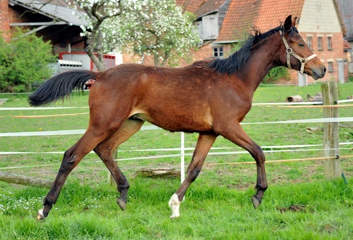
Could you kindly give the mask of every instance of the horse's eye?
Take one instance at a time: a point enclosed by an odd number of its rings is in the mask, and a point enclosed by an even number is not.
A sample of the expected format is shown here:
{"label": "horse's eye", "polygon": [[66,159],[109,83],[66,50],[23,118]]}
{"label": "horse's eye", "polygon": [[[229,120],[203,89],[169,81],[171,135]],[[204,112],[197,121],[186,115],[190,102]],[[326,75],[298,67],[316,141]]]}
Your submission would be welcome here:
{"label": "horse's eye", "polygon": [[298,45],[302,47],[304,47],[304,44],[300,43]]}

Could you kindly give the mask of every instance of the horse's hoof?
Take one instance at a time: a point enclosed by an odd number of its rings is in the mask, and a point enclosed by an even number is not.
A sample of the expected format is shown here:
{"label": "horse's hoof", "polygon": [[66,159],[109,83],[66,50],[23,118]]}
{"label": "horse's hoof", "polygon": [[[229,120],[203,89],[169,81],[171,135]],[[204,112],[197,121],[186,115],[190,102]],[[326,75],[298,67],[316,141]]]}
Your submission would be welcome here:
{"label": "horse's hoof", "polygon": [[169,202],[169,206],[172,210],[172,215],[169,217],[172,219],[179,217],[180,217],[179,210],[179,206],[180,208],[181,203],[178,198],[177,194],[173,194],[173,195],[170,200]]}
{"label": "horse's hoof", "polygon": [[124,211],[126,207],[126,203],[122,200],[118,198],[117,201],[118,204],[122,211]]}
{"label": "horse's hoof", "polygon": [[255,209],[257,209],[260,204],[261,204],[261,200],[259,199],[258,198],[256,195],[253,195],[252,198],[252,202]]}
{"label": "horse's hoof", "polygon": [[180,217],[180,215],[178,215],[172,214],[170,217],[170,219],[174,219]]}
{"label": "horse's hoof", "polygon": [[37,220],[40,221],[45,219],[45,217],[43,213],[43,209],[40,209],[37,214]]}

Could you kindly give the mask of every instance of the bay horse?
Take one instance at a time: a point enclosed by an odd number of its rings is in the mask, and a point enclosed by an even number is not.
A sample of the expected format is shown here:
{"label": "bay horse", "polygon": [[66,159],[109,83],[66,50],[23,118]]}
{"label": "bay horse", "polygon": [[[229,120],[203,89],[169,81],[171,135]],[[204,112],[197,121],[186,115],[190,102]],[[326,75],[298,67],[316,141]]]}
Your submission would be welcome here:
{"label": "bay horse", "polygon": [[179,217],[179,208],[186,191],[199,174],[205,159],[216,138],[220,135],[248,151],[256,162],[257,171],[256,194],[252,196],[253,207],[258,207],[268,186],[265,171],[265,157],[261,147],[257,144],[245,133],[240,124],[251,108],[253,94],[267,73],[274,67],[285,66],[305,73],[317,80],[325,75],[326,69],[299,34],[295,26],[296,18],[292,20],[292,16],[288,16],[280,26],[262,34],[257,31],[251,35],[242,48],[225,59],[210,59],[196,62],[186,67],[174,68],[156,67],[130,63],[120,65],[102,72],[96,72],[85,70],[66,72],[49,79],[34,93],[29,98],[30,105],[35,106],[44,105],[69,96],[74,88],[83,88],[84,83],[91,78],[96,80],[90,91],[89,98],[90,118],[88,128],[80,140],[64,153],[63,159],[55,180],[49,192],[43,201],[43,209],[39,210],[37,219],[41,220],[46,217],[55,203],[70,172],[78,165],[82,158],[92,150],[100,157],[115,179],[119,195],[117,202],[123,211],[126,206],[129,183],[113,159],[112,153],[119,145],[129,139],[147,121],[171,132],[179,131],[199,133],[196,147],[184,181],[170,199],[169,204],[172,210],[171,218]]}

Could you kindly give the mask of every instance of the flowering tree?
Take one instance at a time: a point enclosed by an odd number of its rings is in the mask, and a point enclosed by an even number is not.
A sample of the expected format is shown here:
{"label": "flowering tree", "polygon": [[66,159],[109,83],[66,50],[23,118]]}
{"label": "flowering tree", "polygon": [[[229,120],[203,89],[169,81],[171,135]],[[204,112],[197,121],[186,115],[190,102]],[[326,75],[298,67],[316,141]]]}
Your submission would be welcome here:
{"label": "flowering tree", "polygon": [[[167,62],[170,64],[176,63],[179,58],[191,48],[196,46],[199,42],[198,35],[192,23],[192,17],[188,14],[183,14],[181,7],[177,6],[174,0],[115,0],[111,1],[105,0],[99,0],[92,3],[88,0],[76,0],[78,6],[85,10],[89,24],[88,26],[83,28],[84,35],[88,37],[90,41],[90,46],[87,52],[100,71],[104,70],[105,66],[103,58],[103,52],[111,51],[118,48],[139,55],[143,61],[145,55],[152,55],[156,66],[164,66]],[[94,51],[97,51],[98,58],[94,55]]]}
{"label": "flowering tree", "polygon": [[189,51],[191,47],[195,47],[200,42],[197,31],[194,28],[190,14],[183,14],[181,7],[177,6],[174,0],[149,0],[135,1],[131,0],[126,2],[124,16],[115,20],[113,24],[121,27],[117,31],[116,44],[129,51],[139,55],[143,60],[144,55],[152,55],[153,57],[155,66],[164,66],[167,62],[174,63],[185,53]]}
{"label": "flowering tree", "polygon": [[[104,0],[93,1],[89,0],[74,0],[74,4],[69,0],[67,0],[68,4],[69,4],[76,8],[78,7],[86,12],[86,17],[88,21],[88,26],[81,26],[83,32],[83,36],[86,36],[89,40],[89,44],[87,48],[87,52],[89,56],[94,63],[97,67],[100,72],[106,70],[106,66],[104,62],[104,57],[103,57],[105,50],[103,44],[102,31],[102,27],[107,24],[107,22],[111,21],[120,16],[122,12],[121,9],[121,0],[115,0],[112,1]],[[94,53],[97,52],[97,55]]]}

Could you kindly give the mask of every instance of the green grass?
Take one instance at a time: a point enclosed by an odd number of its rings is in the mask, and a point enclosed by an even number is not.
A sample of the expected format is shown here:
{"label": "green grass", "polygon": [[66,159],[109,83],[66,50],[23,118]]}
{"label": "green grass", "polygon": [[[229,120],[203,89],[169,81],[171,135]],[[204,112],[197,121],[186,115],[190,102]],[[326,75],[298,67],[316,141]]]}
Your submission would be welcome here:
{"label": "green grass", "polygon": [[[141,239],[321,239],[349,239],[353,236],[352,211],[353,202],[352,190],[353,162],[352,158],[346,158],[341,161],[342,170],[348,180],[348,186],[344,184],[342,179],[332,182],[324,180],[322,161],[297,162],[266,165],[269,188],[266,192],[262,205],[256,211],[252,207],[250,197],[255,193],[252,189],[256,179],[256,165],[225,165],[211,166],[206,164],[241,162],[254,161],[248,153],[236,155],[209,155],[200,175],[187,192],[185,201],[180,208],[181,219],[169,220],[171,211],[167,205],[169,199],[179,186],[179,179],[146,179],[136,176],[136,171],[143,167],[162,167],[166,166],[179,168],[180,157],[147,159],[132,161],[122,161],[118,163],[131,184],[126,212],[121,212],[115,201],[118,193],[106,184],[107,178],[107,169],[95,154],[88,154],[70,175],[56,204],[45,222],[35,222],[36,213],[41,207],[41,201],[49,190],[32,187],[26,187],[0,182],[0,239]],[[73,109],[14,111],[10,110],[0,111],[0,132],[42,131],[84,129],[88,126],[89,115],[30,119],[13,118],[13,116],[47,115],[81,113],[87,112],[88,92],[76,94],[68,101],[53,106],[67,106],[84,107]],[[243,125],[244,129],[252,139],[262,146],[309,144],[322,144],[323,132],[307,133],[305,127],[321,127],[323,124],[285,124]],[[52,179],[54,179],[61,162],[62,154],[37,153],[39,154],[0,155],[0,171]],[[163,130],[140,131],[119,147],[119,158],[124,158],[171,154],[177,154],[178,151],[163,152],[159,151],[135,152],[130,150],[180,147],[180,134],[167,132]],[[67,136],[0,137],[0,151],[46,152],[53,151],[65,151],[79,140],[80,135],[65,135]],[[243,122],[260,122],[300,119],[323,118],[322,108],[308,109],[296,109],[258,106],[254,106]],[[284,102],[286,97],[299,94],[304,97],[308,94],[313,95],[321,91],[319,84],[305,87],[261,87],[254,93],[254,102]],[[323,156],[323,151],[312,151],[298,152],[289,150],[285,152],[265,153],[267,160],[293,159],[319,157]],[[8,95],[0,94],[0,98],[9,98],[9,101],[0,107],[23,107],[28,106],[26,95]],[[231,147],[231,149],[212,151],[239,151],[243,150],[219,136],[213,147]],[[345,99],[353,93],[353,84],[339,85],[339,99]],[[348,128],[340,128],[340,142],[353,142],[353,130]],[[275,207],[282,208],[288,207],[294,204],[308,205],[303,212],[288,212],[282,213]],[[195,147],[198,134],[186,134],[185,143],[186,147]],[[339,116],[344,117],[352,117],[352,111],[350,107],[339,108]],[[352,145],[348,145],[340,151],[340,156],[352,154]],[[188,155],[186,163],[191,161]]]}
{"label": "green grass", "polygon": [[[167,204],[170,197],[179,183],[175,180],[159,180],[136,178],[132,181],[129,196],[129,202],[126,209],[123,213],[115,202],[116,191],[104,185],[87,186],[74,181],[65,186],[57,203],[51,212],[48,218],[41,222],[35,220],[36,211],[41,205],[41,198],[47,190],[32,187],[17,189],[1,195],[0,206],[7,209],[1,214],[0,225],[0,235],[5,239],[115,239],[119,238],[124,239],[350,239],[353,233],[353,197],[352,180],[346,185],[341,181],[328,181],[304,183],[297,185],[273,186],[267,191],[262,204],[256,211],[252,208],[250,197],[255,192],[251,189],[239,191],[224,187],[203,185],[197,182],[187,192],[185,201],[181,205],[181,217],[173,220],[169,219],[171,212]],[[282,213],[278,208],[286,208],[294,204],[304,205],[301,211],[297,212],[287,211]]]}

